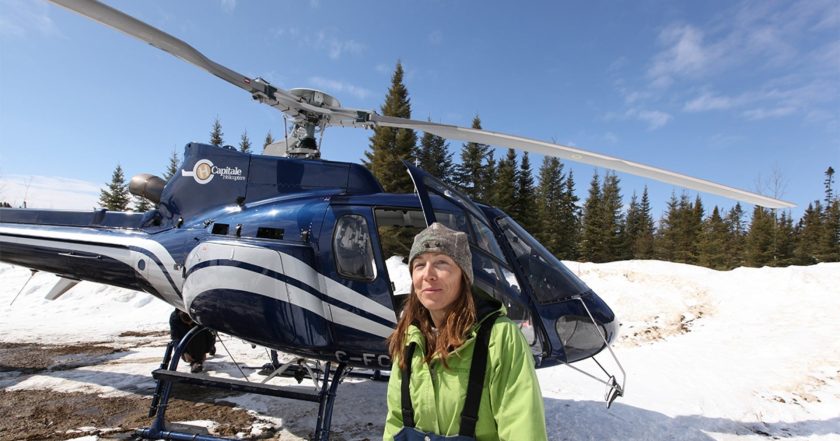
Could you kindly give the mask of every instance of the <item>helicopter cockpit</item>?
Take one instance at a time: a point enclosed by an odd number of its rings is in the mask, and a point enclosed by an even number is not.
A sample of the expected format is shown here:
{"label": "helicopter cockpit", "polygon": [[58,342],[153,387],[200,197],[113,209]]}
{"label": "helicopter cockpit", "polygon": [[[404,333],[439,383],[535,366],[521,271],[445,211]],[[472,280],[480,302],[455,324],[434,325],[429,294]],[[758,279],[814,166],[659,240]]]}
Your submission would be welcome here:
{"label": "helicopter cockpit", "polygon": [[496,296],[508,308],[508,316],[519,324],[524,336],[531,346],[537,364],[545,366],[561,363],[568,363],[593,356],[605,348],[617,335],[618,321],[609,307],[581,280],[515,221],[498,209],[474,204],[469,198],[418,168],[405,163],[414,182],[427,224],[441,222],[452,228],[469,232],[475,275],[475,288]]}

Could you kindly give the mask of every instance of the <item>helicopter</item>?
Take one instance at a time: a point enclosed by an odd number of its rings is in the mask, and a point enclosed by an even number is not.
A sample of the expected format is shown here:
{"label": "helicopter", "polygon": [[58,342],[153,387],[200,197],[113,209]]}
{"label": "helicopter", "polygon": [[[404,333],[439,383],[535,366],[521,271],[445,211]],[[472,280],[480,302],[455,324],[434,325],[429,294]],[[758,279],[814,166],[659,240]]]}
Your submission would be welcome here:
{"label": "helicopter", "polygon": [[[506,213],[492,206],[476,203],[453,187],[409,163],[403,163],[415,186],[414,194],[387,194],[369,170],[358,164],[320,159],[319,137],[329,127],[379,128],[386,127],[421,130],[447,139],[510,147],[628,173],[771,208],[789,207],[793,204],[701,179],[576,148],[502,133],[381,115],[373,111],[343,107],[337,98],[316,89],[280,89],[263,79],[247,77],[211,60],[182,40],[95,0],[50,0],[56,4],[157,47],[246,91],[253,99],[281,111],[294,126],[260,155],[199,143],[186,144],[179,172],[167,181],[146,173],[133,177],[129,191],[152,202],[154,208],[144,213],[0,208],[0,261],[61,276],[46,298],[56,299],[82,280],[145,291],[189,315],[198,325],[184,340],[167,348],[161,368],[153,374],[160,381],[151,411],[157,418],[152,428],[139,433],[148,438],[194,439],[164,428],[163,413],[172,382],[178,381],[315,401],[320,404],[316,438],[327,439],[337,386],[349,368],[387,370],[392,366],[385,341],[395,328],[407,291],[395,285],[401,266],[392,264],[392,237],[408,237],[437,221],[469,235],[475,276],[474,289],[506,305],[509,317],[520,325],[538,368],[578,362],[608,350],[618,334],[619,323],[610,306]],[[209,331],[227,334],[264,347],[327,363],[321,374],[321,393],[303,397],[276,389],[175,373],[180,352],[195,333]],[[624,393],[624,381],[608,375],[609,402]]]}

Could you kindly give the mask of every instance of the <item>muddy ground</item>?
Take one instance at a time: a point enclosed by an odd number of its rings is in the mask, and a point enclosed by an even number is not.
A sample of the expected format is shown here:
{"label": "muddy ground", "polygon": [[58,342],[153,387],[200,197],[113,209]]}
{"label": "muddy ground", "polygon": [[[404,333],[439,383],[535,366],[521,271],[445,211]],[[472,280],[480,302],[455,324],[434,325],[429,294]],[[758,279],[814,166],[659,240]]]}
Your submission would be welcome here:
{"label": "muddy ground", "polygon": [[[101,439],[134,439],[134,429],[148,427],[153,420],[148,416],[153,390],[148,388],[139,388],[121,396],[104,396],[95,393],[65,392],[43,389],[0,390],[0,441],[13,440],[66,440],[94,434]],[[281,439],[281,434],[266,424],[260,425],[259,435],[251,432],[258,418],[245,410],[224,401],[231,393],[194,386],[175,385],[174,394],[179,398],[171,400],[166,415],[167,429],[250,439]],[[32,343],[0,343],[0,376],[5,386],[23,381],[34,375],[46,375],[95,365],[120,356],[127,349],[108,346],[105,341],[61,346]],[[211,429],[172,423],[210,419],[217,423]]]}

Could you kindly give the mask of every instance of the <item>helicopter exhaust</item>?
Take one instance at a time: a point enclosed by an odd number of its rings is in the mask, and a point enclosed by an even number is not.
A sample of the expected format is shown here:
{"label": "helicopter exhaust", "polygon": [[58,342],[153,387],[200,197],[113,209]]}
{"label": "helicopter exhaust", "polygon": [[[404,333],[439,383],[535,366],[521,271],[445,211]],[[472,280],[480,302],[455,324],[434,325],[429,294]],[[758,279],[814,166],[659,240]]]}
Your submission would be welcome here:
{"label": "helicopter exhaust", "polygon": [[136,175],[132,178],[129,184],[129,192],[136,196],[145,198],[156,204],[160,203],[162,191],[167,182],[156,176],[146,173]]}

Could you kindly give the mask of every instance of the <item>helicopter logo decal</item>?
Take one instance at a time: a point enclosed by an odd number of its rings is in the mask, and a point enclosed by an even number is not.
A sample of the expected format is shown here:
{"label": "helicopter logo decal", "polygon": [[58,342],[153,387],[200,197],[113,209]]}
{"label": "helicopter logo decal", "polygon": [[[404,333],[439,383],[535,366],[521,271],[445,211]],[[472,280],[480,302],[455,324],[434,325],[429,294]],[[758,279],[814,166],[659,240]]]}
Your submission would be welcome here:
{"label": "helicopter logo decal", "polygon": [[239,167],[219,167],[214,165],[213,162],[207,159],[203,159],[196,162],[196,163],[191,171],[185,170],[181,170],[182,176],[189,177],[193,177],[198,184],[206,184],[213,180],[215,175],[219,175],[222,179],[234,181],[243,181],[247,179],[243,172]]}

